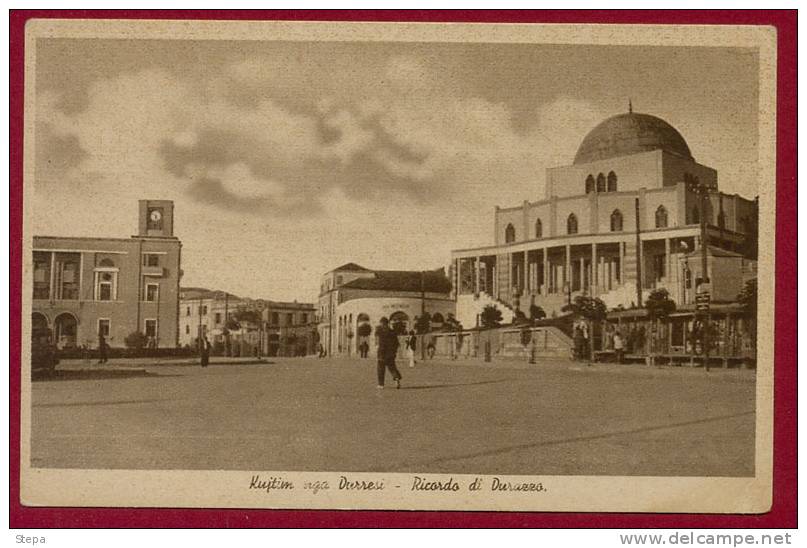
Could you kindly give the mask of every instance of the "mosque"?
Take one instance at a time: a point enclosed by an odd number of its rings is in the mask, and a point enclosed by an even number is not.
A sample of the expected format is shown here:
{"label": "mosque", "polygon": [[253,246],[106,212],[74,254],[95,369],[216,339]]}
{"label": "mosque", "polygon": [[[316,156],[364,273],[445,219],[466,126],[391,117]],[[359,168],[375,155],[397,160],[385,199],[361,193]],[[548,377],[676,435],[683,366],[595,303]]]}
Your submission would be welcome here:
{"label": "mosque", "polygon": [[[505,324],[520,310],[529,318],[532,305],[540,306],[549,317],[562,314],[562,308],[579,294],[599,297],[610,310],[639,307],[653,289],[666,288],[679,307],[694,305],[696,288],[704,277],[700,271],[701,215],[705,215],[708,257],[706,279],[711,280],[712,303],[733,302],[747,279],[756,275],[757,201],[719,191],[717,171],[696,161],[682,135],[666,121],[652,115],[636,113],[630,108],[628,112],[606,119],[589,132],[582,141],[571,165],[547,168],[544,196],[536,201],[526,201],[514,207],[494,208],[494,245],[452,251],[451,276],[456,299],[457,318],[466,328],[479,325],[479,315],[486,305],[495,304],[503,314]],[[706,199],[702,201],[697,187],[706,192]]]}

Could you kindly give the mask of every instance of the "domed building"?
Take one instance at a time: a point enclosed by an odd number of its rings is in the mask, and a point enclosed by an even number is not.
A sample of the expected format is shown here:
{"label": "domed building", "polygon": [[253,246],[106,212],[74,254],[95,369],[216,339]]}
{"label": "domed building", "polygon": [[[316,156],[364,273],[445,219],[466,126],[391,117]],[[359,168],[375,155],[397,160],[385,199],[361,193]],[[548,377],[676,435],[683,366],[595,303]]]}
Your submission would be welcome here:
{"label": "domed building", "polygon": [[[713,279],[712,302],[732,302],[755,267],[754,247],[757,213],[757,202],[718,191],[718,172],[696,161],[684,137],[670,123],[652,115],[636,113],[631,110],[602,121],[583,138],[571,165],[547,168],[543,197],[511,207],[495,207],[493,246],[452,251],[453,284],[457,303],[457,318],[466,328],[479,324],[479,313],[489,304],[494,304],[503,312],[505,323],[520,310],[529,318],[531,305],[540,306],[548,316],[561,315],[563,306],[580,294],[601,298],[610,309],[640,307],[652,290],[665,287],[680,309],[694,305],[696,285],[702,278],[699,255],[691,256],[701,245],[700,218],[705,215],[709,254],[708,278]],[[695,187],[704,186],[708,193],[704,208]]]}

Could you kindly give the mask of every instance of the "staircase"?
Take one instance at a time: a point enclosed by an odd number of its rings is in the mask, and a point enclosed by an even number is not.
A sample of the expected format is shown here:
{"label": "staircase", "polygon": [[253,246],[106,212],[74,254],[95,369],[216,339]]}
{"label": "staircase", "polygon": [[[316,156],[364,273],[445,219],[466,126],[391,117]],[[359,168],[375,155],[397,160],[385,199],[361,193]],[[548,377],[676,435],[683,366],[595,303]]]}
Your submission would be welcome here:
{"label": "staircase", "polygon": [[456,311],[456,318],[466,329],[475,327],[477,324],[477,318],[481,314],[485,307],[491,305],[496,307],[502,314],[502,324],[511,324],[515,316],[515,312],[512,307],[484,292],[476,294],[463,294],[457,296]]}
{"label": "staircase", "polygon": [[507,329],[501,333],[499,355],[506,357],[512,357],[528,359],[534,348],[536,358],[570,358],[573,353],[573,340],[560,329],[554,326],[531,327],[531,342],[525,346],[521,343],[521,329]]}

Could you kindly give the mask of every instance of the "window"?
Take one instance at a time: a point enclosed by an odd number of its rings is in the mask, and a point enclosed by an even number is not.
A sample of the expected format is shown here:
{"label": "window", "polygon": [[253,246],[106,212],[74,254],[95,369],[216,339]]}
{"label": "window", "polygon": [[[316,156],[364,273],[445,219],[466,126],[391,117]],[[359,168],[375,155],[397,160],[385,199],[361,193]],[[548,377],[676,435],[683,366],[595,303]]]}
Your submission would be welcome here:
{"label": "window", "polygon": [[577,234],[578,230],[578,225],[576,216],[572,212],[569,216],[567,220],[567,234]]}
{"label": "window", "polygon": [[666,208],[662,205],[657,208],[655,215],[655,228],[666,228],[668,225],[668,216]]}
{"label": "window", "polygon": [[271,324],[276,326],[279,325],[280,320],[279,319],[279,313],[275,312],[272,312],[271,317]]}
{"label": "window", "polygon": [[99,335],[101,335],[106,338],[108,338],[110,334],[110,330],[111,322],[109,319],[98,319],[98,326],[97,330]]}
{"label": "window", "polygon": [[150,254],[146,253],[148,254],[143,254],[143,266],[152,267],[158,267],[160,263],[160,258],[158,254]]}
{"label": "window", "polygon": [[617,209],[612,212],[610,220],[610,230],[613,232],[619,232],[623,230],[623,218],[621,212]]}
{"label": "window", "polygon": [[95,299],[99,301],[109,301],[114,300],[114,292],[117,279],[117,272],[102,271],[95,273],[96,280]]}
{"label": "window", "polygon": [[505,241],[506,243],[510,243],[515,241],[515,229],[513,225],[512,224],[508,224],[505,231]]}
{"label": "window", "polygon": [[155,283],[147,283],[146,286],[146,301],[151,302],[155,302],[159,300],[159,284]]}
{"label": "window", "polygon": [[585,182],[585,189],[586,195],[595,191],[595,181],[593,175],[589,174]]}
{"label": "window", "polygon": [[607,192],[617,192],[617,175],[612,171],[608,173],[607,182]]}
{"label": "window", "polygon": [[207,305],[202,305],[200,308],[200,315],[206,316],[208,312],[208,308]]}
{"label": "window", "polygon": [[190,334],[190,325],[186,325],[185,328],[185,332],[186,334]]}
{"label": "window", "polygon": [[56,256],[56,287],[57,293],[56,298],[60,300],[79,300],[79,291],[80,271],[81,257],[80,253],[58,253]]}
{"label": "window", "polygon": [[540,219],[537,219],[535,225],[535,238],[538,239],[542,238],[542,223]]}
{"label": "window", "polygon": [[661,281],[665,274],[665,269],[666,259],[665,255],[661,254],[661,255],[653,255],[654,278],[656,282]]}
{"label": "window", "polygon": [[221,323],[222,315],[221,313],[215,313],[215,324],[217,324],[217,325]]}
{"label": "window", "polygon": [[34,252],[33,295],[33,299],[50,299],[51,260],[52,254],[43,252]]}
{"label": "window", "polygon": [[186,316],[191,316],[191,308],[189,305],[186,309]]}
{"label": "window", "polygon": [[694,224],[700,223],[700,213],[699,209],[696,205],[692,210],[692,215],[691,222]]}
{"label": "window", "polygon": [[604,174],[600,173],[597,177],[596,188],[597,188],[597,192],[605,192],[606,190],[606,179]]}
{"label": "window", "polygon": [[286,316],[286,325],[293,325],[294,323],[294,317],[293,313],[287,313]]}
{"label": "window", "polygon": [[145,329],[144,329],[146,337],[156,337],[157,333],[157,319],[145,319]]}
{"label": "window", "polygon": [[337,275],[336,280],[336,284],[338,285],[342,285],[343,281],[343,276],[341,275]]}
{"label": "window", "polygon": [[301,316],[301,324],[307,324],[308,322],[308,314],[306,313],[302,313]]}

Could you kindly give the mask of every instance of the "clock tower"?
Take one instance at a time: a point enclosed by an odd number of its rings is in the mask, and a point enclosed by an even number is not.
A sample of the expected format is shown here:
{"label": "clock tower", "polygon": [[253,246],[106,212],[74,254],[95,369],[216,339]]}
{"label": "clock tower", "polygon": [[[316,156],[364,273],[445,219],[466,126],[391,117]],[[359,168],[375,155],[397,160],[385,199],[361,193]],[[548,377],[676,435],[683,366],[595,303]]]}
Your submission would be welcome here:
{"label": "clock tower", "polygon": [[165,238],[173,238],[173,212],[174,206],[172,201],[164,200],[139,200],[139,207],[138,236]]}

